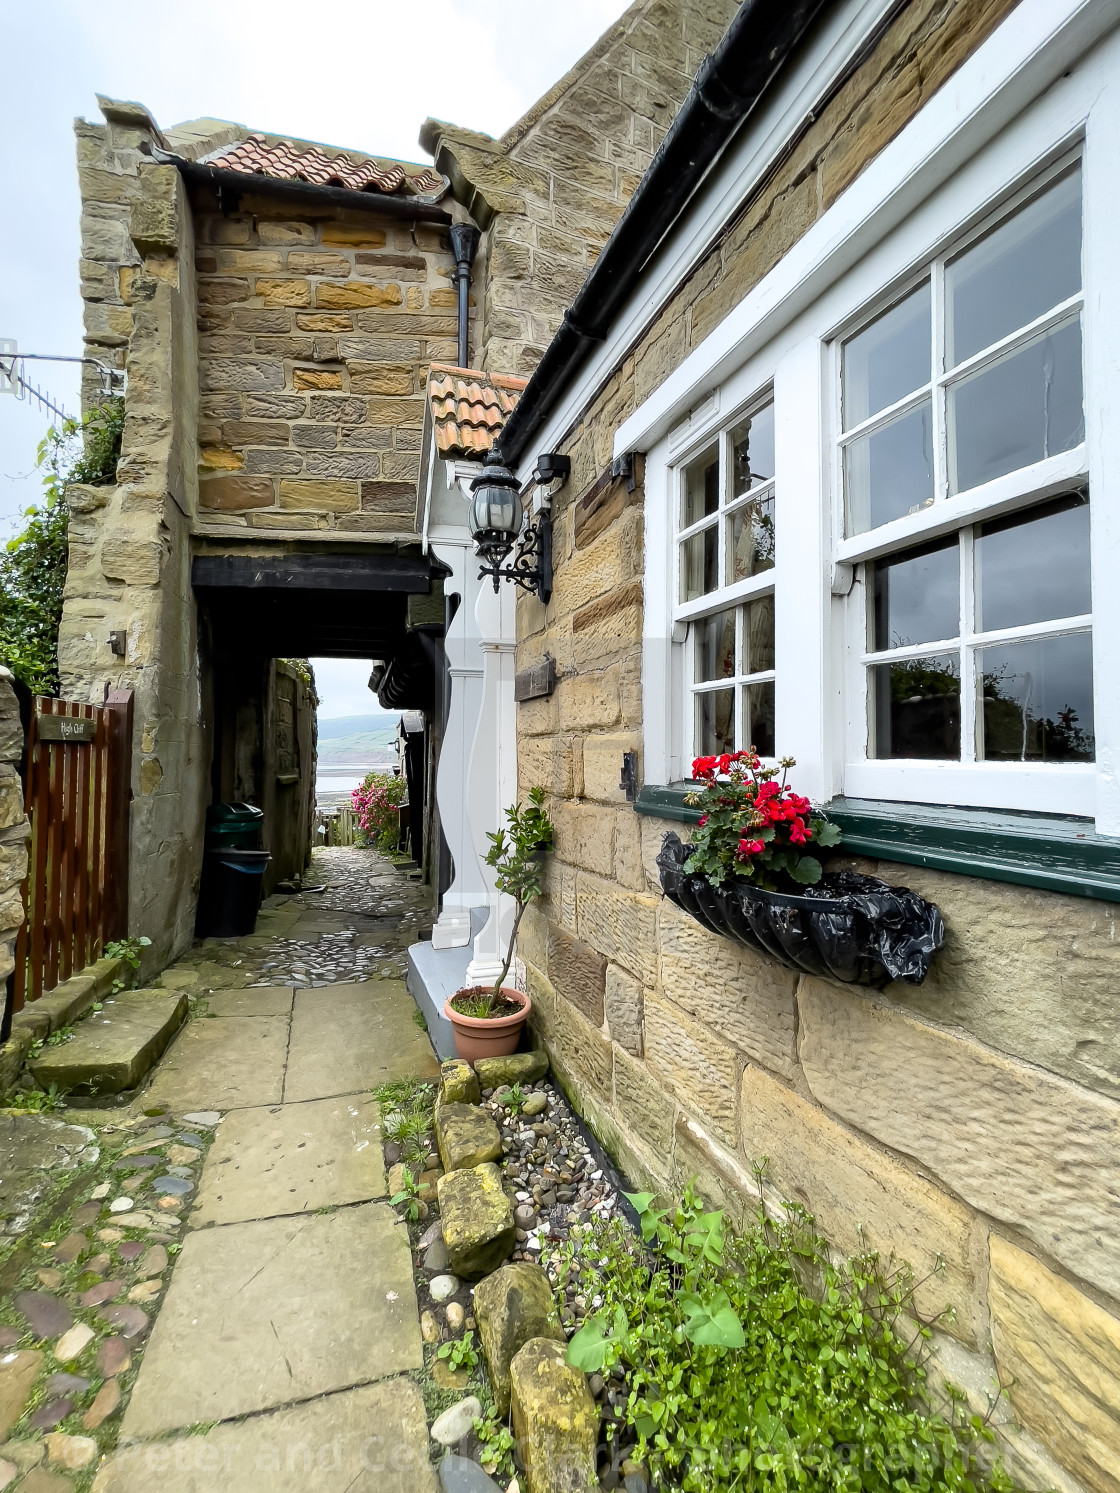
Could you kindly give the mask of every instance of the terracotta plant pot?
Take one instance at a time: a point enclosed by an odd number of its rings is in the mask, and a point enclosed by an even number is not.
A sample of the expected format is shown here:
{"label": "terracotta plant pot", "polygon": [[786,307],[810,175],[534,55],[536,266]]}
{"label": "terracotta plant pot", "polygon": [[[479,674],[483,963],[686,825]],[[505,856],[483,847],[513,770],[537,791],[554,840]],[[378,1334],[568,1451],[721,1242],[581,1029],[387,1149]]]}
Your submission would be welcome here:
{"label": "terracotta plant pot", "polygon": [[477,1018],[465,1015],[453,1009],[452,1000],[461,995],[475,996],[488,994],[491,987],[476,986],[461,989],[444,1004],[444,1014],[453,1026],[457,1056],[468,1061],[483,1058],[509,1055],[517,1050],[523,1028],[532,1009],[531,1001],[527,995],[511,987],[502,986],[501,996],[505,1001],[517,1004],[520,1008],[516,1013],[492,1018]]}

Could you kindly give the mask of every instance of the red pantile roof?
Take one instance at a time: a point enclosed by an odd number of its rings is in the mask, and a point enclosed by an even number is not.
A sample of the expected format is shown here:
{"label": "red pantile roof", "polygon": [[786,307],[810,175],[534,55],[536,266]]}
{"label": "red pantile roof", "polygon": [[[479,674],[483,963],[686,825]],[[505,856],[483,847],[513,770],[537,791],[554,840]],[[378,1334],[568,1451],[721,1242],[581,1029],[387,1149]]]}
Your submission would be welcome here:
{"label": "red pantile roof", "polygon": [[438,452],[445,457],[480,457],[490,450],[527,384],[527,379],[432,363],[429,375],[428,391]]}
{"label": "red pantile roof", "polygon": [[355,160],[350,154],[341,151],[330,154],[323,148],[314,145],[301,149],[288,139],[270,143],[262,134],[251,134],[243,141],[206,157],[205,164],[246,174],[257,174],[279,179],[300,180],[313,185],[337,187],[356,191],[426,195],[446,187],[445,178],[427,168],[418,168],[409,173],[397,162],[380,162],[367,158]]}

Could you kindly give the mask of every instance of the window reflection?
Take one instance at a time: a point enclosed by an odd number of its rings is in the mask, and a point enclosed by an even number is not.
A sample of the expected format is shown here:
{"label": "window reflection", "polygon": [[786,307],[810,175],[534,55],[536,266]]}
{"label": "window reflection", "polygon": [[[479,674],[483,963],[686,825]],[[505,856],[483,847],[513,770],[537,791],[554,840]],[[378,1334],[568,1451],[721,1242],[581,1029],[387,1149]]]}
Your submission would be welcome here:
{"label": "window reflection", "polygon": [[701,620],[697,625],[697,677],[700,682],[724,678],[732,678],[735,674],[735,613],[732,609]]}
{"label": "window reflection", "polygon": [[713,525],[695,534],[681,544],[681,600],[691,600],[715,590],[718,584],[718,529]]}
{"label": "window reflection", "polygon": [[714,755],[735,750],[734,735],[734,689],[720,689],[700,692],[695,696],[697,713],[696,739],[698,744],[698,755]]}
{"label": "window reflection", "polygon": [[686,528],[717,511],[719,500],[719,467],[718,446],[706,452],[685,467],[683,474],[683,495],[682,528]]}
{"label": "window reflection", "polygon": [[851,534],[861,533],[917,510],[933,500],[933,452],[931,407],[928,401],[897,418],[887,425],[850,443],[845,450],[845,483],[847,507],[847,531]]}
{"label": "window reflection", "polygon": [[751,416],[732,432],[732,497],[737,497],[760,485],[773,480],[775,467],[774,446],[774,408],[772,402]]}
{"label": "window reflection", "polygon": [[987,631],[1088,614],[1091,610],[1089,505],[1085,495],[1075,495],[1022,515],[982,525],[977,537],[975,552],[978,627]]}
{"label": "window reflection", "polygon": [[993,761],[1088,762],[1095,757],[1091,635],[1083,633],[988,647],[977,651],[977,671],[982,694],[982,740],[978,756]]}
{"label": "window reflection", "polygon": [[761,757],[772,757],[776,755],[775,738],[775,717],[774,700],[775,688],[773,682],[745,686],[743,691],[744,701],[743,741],[746,746],[752,746]]}
{"label": "window reflection", "polygon": [[842,362],[843,428],[849,429],[929,382],[931,375],[931,289],[928,281],[844,344]]}
{"label": "window reflection", "polygon": [[960,603],[959,574],[959,544],[955,539],[874,562],[874,607],[873,648],[877,651],[954,638],[958,635]]}
{"label": "window reflection", "polygon": [[960,756],[960,666],[957,654],[940,654],[917,659],[876,665],[870,670],[874,716],[872,756],[879,758],[919,758],[958,760]]}
{"label": "window reflection", "polygon": [[946,267],[948,366],[953,366],[1031,322],[1081,289],[1081,175],[1076,169]]}

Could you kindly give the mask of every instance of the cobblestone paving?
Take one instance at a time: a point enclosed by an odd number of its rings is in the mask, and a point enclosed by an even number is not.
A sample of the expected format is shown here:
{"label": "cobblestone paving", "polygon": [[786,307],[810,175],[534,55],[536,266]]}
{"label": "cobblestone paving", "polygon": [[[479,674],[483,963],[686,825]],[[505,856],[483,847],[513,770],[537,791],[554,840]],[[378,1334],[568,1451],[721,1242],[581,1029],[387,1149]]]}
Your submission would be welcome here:
{"label": "cobblestone paving", "polygon": [[139,1095],[125,1108],[0,1116],[0,1488],[37,1493],[330,1493],[427,1493],[432,1487],[423,1404],[408,1374],[423,1361],[406,1236],[387,1204],[377,1108],[368,1091],[387,1077],[432,1076],[438,1068],[401,979],[405,950],[429,920],[429,891],[370,850],[318,850],[309,881],[329,890],[270,898],[250,939],[202,941],[155,983],[191,996],[191,1017]]}

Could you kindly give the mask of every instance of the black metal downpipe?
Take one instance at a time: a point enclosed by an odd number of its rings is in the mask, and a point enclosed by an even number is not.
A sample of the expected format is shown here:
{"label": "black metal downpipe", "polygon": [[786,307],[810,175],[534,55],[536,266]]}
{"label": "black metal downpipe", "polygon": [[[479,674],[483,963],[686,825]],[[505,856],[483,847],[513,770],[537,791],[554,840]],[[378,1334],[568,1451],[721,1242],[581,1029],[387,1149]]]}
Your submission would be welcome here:
{"label": "black metal downpipe", "polygon": [[745,0],[715,51],[702,63],[693,86],[627,206],[504,427],[499,444],[504,462],[513,468],[592,348],[604,340],[615,315],[636,284],[642,271],[744,120],[751,114],[829,0]]}
{"label": "black metal downpipe", "polygon": [[449,231],[452,249],[456,262],[455,273],[458,291],[458,365],[463,368],[469,367],[469,294],[471,278],[471,270],[479,244],[480,232],[474,225],[463,223],[453,223]]}

